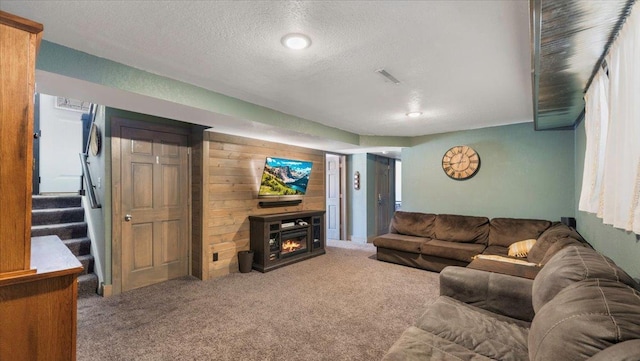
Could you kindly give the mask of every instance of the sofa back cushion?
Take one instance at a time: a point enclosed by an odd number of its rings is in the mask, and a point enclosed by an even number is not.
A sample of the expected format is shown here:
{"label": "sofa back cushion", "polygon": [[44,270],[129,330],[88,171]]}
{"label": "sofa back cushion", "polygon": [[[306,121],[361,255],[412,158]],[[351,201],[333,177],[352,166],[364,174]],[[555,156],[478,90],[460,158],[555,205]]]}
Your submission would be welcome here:
{"label": "sofa back cushion", "polygon": [[528,239],[536,239],[547,229],[551,226],[551,222],[544,220],[518,219],[514,218],[493,218],[490,222],[488,242],[489,247],[493,245],[507,247],[516,242]]}
{"label": "sofa back cushion", "polygon": [[536,243],[530,251],[527,257],[528,261],[535,263],[546,264],[555,253],[561,249],[569,245],[585,245],[586,243],[584,239],[573,229],[559,222],[555,222],[539,236]]}
{"label": "sofa back cushion", "polygon": [[489,232],[489,219],[485,217],[440,214],[436,216],[434,227],[435,238],[441,240],[446,241],[485,244],[486,246]]}
{"label": "sofa back cushion", "polygon": [[604,279],[621,282],[640,291],[640,285],[623,270],[616,265],[612,260],[590,248],[579,246],[569,246],[557,252],[545,266],[540,271],[535,278],[532,287],[532,304],[535,311],[537,312],[547,303],[551,300],[563,289],[577,282],[587,279]]}
{"label": "sofa back cushion", "polygon": [[433,238],[433,228],[436,215],[432,214],[413,212],[396,211],[390,223],[389,229],[389,233],[395,233],[413,236]]}
{"label": "sofa back cushion", "polygon": [[617,343],[640,338],[640,292],[619,282],[600,279],[591,279],[572,284],[563,290],[537,312],[532,322],[528,337],[529,360],[535,361],[557,360],[561,354],[563,360],[584,360]]}

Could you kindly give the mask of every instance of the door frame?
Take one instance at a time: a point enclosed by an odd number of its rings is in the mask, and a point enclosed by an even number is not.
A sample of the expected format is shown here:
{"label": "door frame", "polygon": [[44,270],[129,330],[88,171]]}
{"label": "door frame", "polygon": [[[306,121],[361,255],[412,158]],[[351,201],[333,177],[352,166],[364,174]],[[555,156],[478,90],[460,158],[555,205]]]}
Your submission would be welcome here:
{"label": "door frame", "polygon": [[188,172],[187,181],[188,185],[187,196],[188,207],[187,222],[187,237],[188,275],[192,274],[193,249],[192,244],[192,216],[193,212],[192,191],[192,172],[193,168],[192,155],[193,140],[191,128],[176,125],[162,124],[128,118],[113,116],[111,120],[111,135],[112,163],[111,167],[112,171],[111,179],[112,203],[111,221],[112,235],[111,254],[112,294],[122,294],[122,228],[120,220],[126,215],[121,208],[122,193],[121,174],[122,159],[121,150],[121,127],[126,127],[178,134],[187,136],[187,163]]}
{"label": "door frame", "polygon": [[32,176],[32,195],[40,195],[39,187],[40,189],[40,159],[39,155],[40,151],[40,134],[41,136],[40,127],[40,93],[34,93],[34,115],[33,119],[34,121],[33,160],[32,169],[33,167]]}

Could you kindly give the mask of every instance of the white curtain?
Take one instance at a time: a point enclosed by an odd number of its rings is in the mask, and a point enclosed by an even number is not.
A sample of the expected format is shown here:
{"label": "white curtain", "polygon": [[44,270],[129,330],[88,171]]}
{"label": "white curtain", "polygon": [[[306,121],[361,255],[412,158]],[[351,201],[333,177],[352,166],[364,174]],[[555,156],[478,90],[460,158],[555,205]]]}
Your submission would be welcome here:
{"label": "white curtain", "polygon": [[584,171],[581,196],[579,202],[579,210],[591,213],[600,213],[601,204],[602,180],[604,172],[604,160],[609,119],[609,113],[608,96],[609,84],[608,77],[604,70],[602,68],[595,76],[590,87],[585,95],[585,114],[586,148],[584,164]]}
{"label": "white curtain", "polygon": [[[587,131],[587,154],[585,154],[585,171],[579,209],[595,213],[607,224],[640,234],[640,42],[640,12],[635,5],[617,38],[612,45],[607,60],[609,71],[608,89],[602,73],[593,82],[586,95],[585,124]],[[608,118],[603,109],[603,102],[608,104]],[[590,123],[597,122],[600,128],[596,125]]]}

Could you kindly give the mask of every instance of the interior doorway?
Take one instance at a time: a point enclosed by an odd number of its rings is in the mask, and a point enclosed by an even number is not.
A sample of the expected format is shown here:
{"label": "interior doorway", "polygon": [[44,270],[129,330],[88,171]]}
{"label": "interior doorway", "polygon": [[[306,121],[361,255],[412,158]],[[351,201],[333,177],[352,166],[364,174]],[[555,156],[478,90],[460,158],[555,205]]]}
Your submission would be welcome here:
{"label": "interior doorway", "polygon": [[346,184],[346,176],[344,172],[345,156],[333,154],[326,154],[325,166],[326,182],[326,229],[327,239],[334,240],[346,240],[346,219],[344,191]]}
{"label": "interior doorway", "polygon": [[82,118],[83,114],[88,113],[90,108],[90,103],[69,98],[44,94],[36,94],[34,121],[34,151],[33,194],[77,193],[82,187],[82,169],[79,156],[84,150],[85,136],[85,125]]}

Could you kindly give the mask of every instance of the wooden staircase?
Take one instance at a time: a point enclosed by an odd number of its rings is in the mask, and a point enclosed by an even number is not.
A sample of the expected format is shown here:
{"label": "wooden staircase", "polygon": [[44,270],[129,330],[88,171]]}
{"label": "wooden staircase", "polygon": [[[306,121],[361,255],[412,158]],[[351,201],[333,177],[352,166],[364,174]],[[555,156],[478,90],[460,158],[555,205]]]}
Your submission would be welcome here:
{"label": "wooden staircase", "polygon": [[32,237],[51,235],[57,235],[82,264],[85,270],[78,276],[78,297],[96,296],[98,287],[98,278],[94,272],[94,258],[91,254],[91,241],[87,235],[87,224],[84,219],[84,210],[82,206],[81,197],[77,195],[51,196],[34,196],[32,198],[32,222],[31,233]]}

